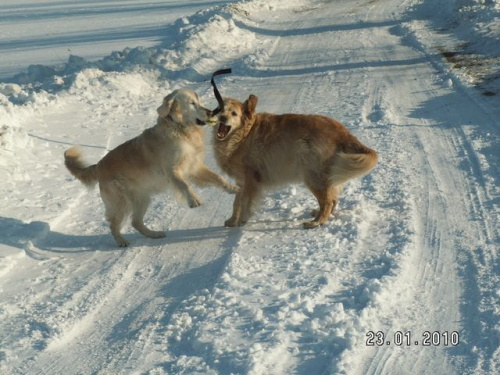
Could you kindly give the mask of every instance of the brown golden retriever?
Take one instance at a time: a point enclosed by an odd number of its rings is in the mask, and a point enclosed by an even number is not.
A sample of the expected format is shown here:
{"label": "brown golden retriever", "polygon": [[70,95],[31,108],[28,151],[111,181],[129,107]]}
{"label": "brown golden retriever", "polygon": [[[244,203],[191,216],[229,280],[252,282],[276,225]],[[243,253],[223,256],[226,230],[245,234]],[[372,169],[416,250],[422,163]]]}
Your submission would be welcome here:
{"label": "brown golden retriever", "polygon": [[172,187],[184,197],[191,208],[198,207],[201,203],[189,183],[191,181],[198,185],[215,185],[230,193],[236,193],[238,189],[204,165],[203,128],[199,125],[204,125],[211,115],[211,111],[201,106],[197,94],[188,90],[176,90],[164,98],[163,103],[157,110],[159,116],[156,125],[146,130],[140,135],[122,144],[103,157],[97,164],[86,166],[81,160],[81,150],[77,147],[72,147],[65,152],[65,163],[69,171],[85,185],[92,185],[98,182],[101,196],[105,206],[106,215],[112,234],[119,246],[128,246],[129,242],[120,233],[121,226],[128,215],[132,214],[132,226],[146,237],[156,238],[165,237],[164,231],[153,231],[145,226],[143,219],[149,205],[151,196],[164,191],[168,186]]}
{"label": "brown golden retriever", "polygon": [[351,179],[368,173],[377,164],[378,156],[375,151],[365,146],[340,123],[328,117],[317,115],[256,113],[257,97],[251,94],[244,103],[228,98],[224,99],[224,107],[219,116],[219,123],[214,132],[214,142],[215,156],[222,170],[235,179],[240,188],[235,198],[232,217],[226,221],[225,225],[230,227],[244,225],[251,216],[253,206],[262,195],[264,190],[286,184],[304,182],[318,200],[319,210],[313,220],[304,223],[305,228],[313,228],[323,224],[333,212],[344,184]]}

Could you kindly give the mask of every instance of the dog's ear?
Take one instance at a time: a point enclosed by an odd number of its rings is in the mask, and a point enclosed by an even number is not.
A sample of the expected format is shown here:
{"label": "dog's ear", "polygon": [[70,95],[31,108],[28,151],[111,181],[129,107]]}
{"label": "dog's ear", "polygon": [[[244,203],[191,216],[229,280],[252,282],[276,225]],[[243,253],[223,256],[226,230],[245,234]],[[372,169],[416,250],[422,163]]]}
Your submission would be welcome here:
{"label": "dog's ear", "polygon": [[168,115],[170,113],[173,103],[174,103],[174,99],[172,98],[168,99],[166,99],[163,106],[164,108],[164,112]]}
{"label": "dog's ear", "polygon": [[164,98],[162,103],[160,107],[158,107],[157,111],[159,116],[162,117],[167,117],[169,114],[174,101],[175,95],[174,96],[172,92]]}
{"label": "dog's ear", "polygon": [[172,99],[170,105],[169,112],[168,112],[171,117],[175,122],[179,123],[183,123],[183,116],[181,108],[179,103],[177,99]]}
{"label": "dog's ear", "polygon": [[157,111],[160,117],[167,118],[165,117],[170,116],[175,122],[182,123],[183,119],[182,112],[178,101],[177,94],[176,90],[165,97],[162,104]]}
{"label": "dog's ear", "polygon": [[258,99],[255,95],[251,94],[248,99],[244,102],[243,106],[245,115],[249,116],[247,117],[252,117],[256,109],[257,103],[258,103]]}

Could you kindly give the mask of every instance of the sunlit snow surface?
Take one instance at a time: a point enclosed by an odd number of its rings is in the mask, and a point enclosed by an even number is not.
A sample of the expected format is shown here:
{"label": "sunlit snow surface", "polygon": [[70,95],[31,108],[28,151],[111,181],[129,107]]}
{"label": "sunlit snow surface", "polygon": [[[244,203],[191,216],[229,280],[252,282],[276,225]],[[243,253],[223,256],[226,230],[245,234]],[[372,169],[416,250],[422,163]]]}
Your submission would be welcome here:
{"label": "sunlit snow surface", "polygon": [[[500,170],[499,1],[460,0],[214,1],[11,1],[0,3],[0,253],[0,373],[5,374],[492,374],[500,372],[499,202]],[[346,185],[336,213],[326,225],[311,231],[301,229],[317,202],[304,185],[288,186],[268,194],[254,217],[243,228],[227,229],[222,226],[231,213],[233,197],[215,189],[197,189],[204,205],[191,210],[168,192],[154,199],[145,220],[152,228],[166,230],[166,239],[146,239],[127,226],[123,232],[132,245],[125,250],[117,248],[108,230],[98,189],[87,191],[63,166],[63,151],[80,144],[89,163],[97,162],[107,152],[155,123],[156,109],[164,96],[175,88],[195,89],[208,108],[217,106],[208,80],[214,70],[232,66],[233,75],[217,78],[222,95],[243,100],[253,93],[259,97],[258,111],[324,114],[342,121],[361,141],[379,152],[381,161],[371,174]],[[218,170],[211,149],[211,129],[206,129],[207,164]]]}

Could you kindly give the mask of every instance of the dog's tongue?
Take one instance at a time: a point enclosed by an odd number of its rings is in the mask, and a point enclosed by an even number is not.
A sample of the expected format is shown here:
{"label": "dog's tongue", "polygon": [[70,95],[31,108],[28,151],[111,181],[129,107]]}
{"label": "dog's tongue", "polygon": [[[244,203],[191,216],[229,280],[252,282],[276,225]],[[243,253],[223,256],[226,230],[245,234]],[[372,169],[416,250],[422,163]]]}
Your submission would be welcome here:
{"label": "dog's tongue", "polygon": [[227,135],[230,129],[230,126],[227,126],[221,123],[218,128],[217,137],[220,139],[224,139]]}

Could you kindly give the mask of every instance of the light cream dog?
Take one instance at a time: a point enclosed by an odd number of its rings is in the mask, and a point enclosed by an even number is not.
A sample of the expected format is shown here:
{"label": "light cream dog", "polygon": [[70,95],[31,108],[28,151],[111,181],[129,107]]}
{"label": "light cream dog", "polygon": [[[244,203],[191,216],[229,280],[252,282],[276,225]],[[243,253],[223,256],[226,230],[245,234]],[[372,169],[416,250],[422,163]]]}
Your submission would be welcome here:
{"label": "light cream dog", "polygon": [[235,179],[240,188],[234,200],[232,217],[224,223],[227,227],[242,226],[250,217],[255,203],[261,196],[264,190],[291,183],[305,183],[318,200],[319,210],[313,220],[304,223],[305,228],[313,228],[325,223],[333,212],[344,184],[351,179],[368,173],[377,163],[378,156],[375,151],[365,146],[340,123],[330,118],[318,115],[282,114],[256,113],[257,96],[251,95],[244,103],[231,99],[224,99],[224,109],[219,115],[219,124],[214,133],[214,146],[216,158],[220,166],[227,174]]}
{"label": "light cream dog", "polygon": [[165,237],[164,231],[153,231],[145,226],[143,219],[149,205],[151,196],[161,192],[170,186],[179,192],[184,197],[191,208],[198,207],[201,203],[189,183],[191,181],[198,185],[215,185],[230,193],[236,193],[237,187],[230,184],[220,176],[204,165],[203,131],[202,127],[211,115],[211,111],[201,106],[197,94],[188,90],[176,90],[164,98],[163,103],[157,110],[159,116],[156,125],[146,130],[140,135],[122,144],[107,154],[96,165],[86,166],[81,160],[81,151],[76,146],[65,151],[65,163],[69,171],[85,185],[92,185],[98,182],[101,196],[105,206],[106,217],[109,222],[112,234],[119,246],[128,246],[129,242],[121,235],[120,230],[125,219],[132,213],[132,226],[145,236],[153,238]]}

